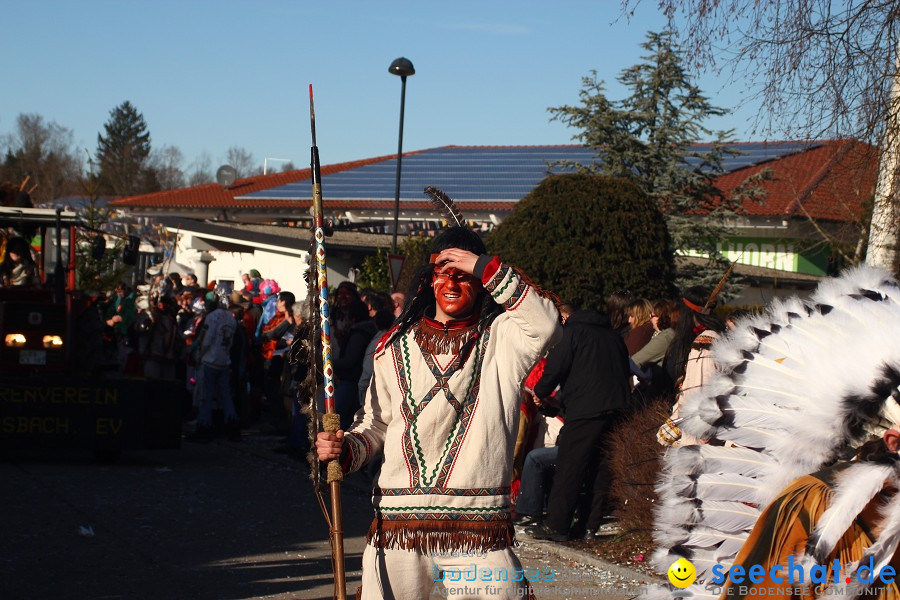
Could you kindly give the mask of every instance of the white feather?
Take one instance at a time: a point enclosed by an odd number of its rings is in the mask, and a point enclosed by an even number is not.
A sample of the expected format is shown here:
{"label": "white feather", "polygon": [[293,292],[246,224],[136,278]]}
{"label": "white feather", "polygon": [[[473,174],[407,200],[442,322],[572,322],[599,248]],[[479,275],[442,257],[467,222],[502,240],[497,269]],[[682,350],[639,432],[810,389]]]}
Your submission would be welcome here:
{"label": "white feather", "polygon": [[718,563],[732,564],[734,559],[749,536],[749,533],[743,533],[743,534],[735,536],[724,541],[716,551],[715,558]]}
{"label": "white feather", "polygon": [[711,529],[729,533],[744,532],[750,532],[760,514],[759,509],[740,502],[704,501],[697,511],[698,516],[703,524]]}
{"label": "white feather", "polygon": [[721,473],[734,473],[746,476],[753,477],[767,474],[776,466],[772,458],[762,453],[746,448],[729,447],[702,445],[700,453],[702,460],[701,466],[706,472]]}
{"label": "white feather", "polygon": [[695,491],[695,497],[705,500],[719,500],[745,502],[754,502],[759,486],[759,481],[752,478],[730,473],[716,473],[714,474],[703,474],[696,478]]}
{"label": "white feather", "polygon": [[881,570],[890,563],[900,543],[900,500],[895,495],[891,500],[880,512],[880,518],[874,529],[880,531],[876,541],[866,552],[865,558],[860,562],[867,562],[869,556],[874,557],[873,566],[873,575],[877,577]]}
{"label": "white feather", "polygon": [[888,465],[861,463],[849,467],[838,475],[830,505],[819,519],[811,537],[816,540],[813,557],[821,562],[830,554],[839,540],[865,507],[884,486],[885,482],[894,472],[893,467]]}

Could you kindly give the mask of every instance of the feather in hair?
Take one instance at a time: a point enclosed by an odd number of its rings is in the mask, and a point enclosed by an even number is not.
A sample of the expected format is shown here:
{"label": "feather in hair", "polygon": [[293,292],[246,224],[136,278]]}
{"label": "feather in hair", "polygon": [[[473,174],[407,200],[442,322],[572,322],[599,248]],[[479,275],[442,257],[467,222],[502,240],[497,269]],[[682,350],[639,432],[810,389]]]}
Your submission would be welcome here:
{"label": "feather in hair", "polygon": [[709,314],[711,307],[714,305],[717,298],[722,291],[727,280],[733,271],[736,265],[743,255],[741,254],[738,258],[733,261],[713,290],[701,311],[702,314]]}
{"label": "feather in hair", "polygon": [[432,186],[428,186],[424,189],[424,193],[429,196],[438,209],[449,224],[463,227],[466,225],[465,220],[461,212],[452,199],[444,192]]}

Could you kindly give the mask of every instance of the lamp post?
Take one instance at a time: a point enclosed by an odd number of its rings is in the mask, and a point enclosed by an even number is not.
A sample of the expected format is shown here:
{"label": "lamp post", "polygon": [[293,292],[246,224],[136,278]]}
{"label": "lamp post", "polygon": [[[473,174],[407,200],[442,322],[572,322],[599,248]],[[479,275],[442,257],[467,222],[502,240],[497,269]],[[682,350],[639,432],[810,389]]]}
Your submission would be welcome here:
{"label": "lamp post", "polygon": [[407,77],[415,74],[415,70],[411,61],[403,57],[394,60],[389,67],[389,73],[400,76],[402,81],[398,146],[395,191],[394,218],[392,244],[392,253],[396,255],[397,249],[397,236],[399,224],[399,206],[401,174],[403,133],[406,83]]}

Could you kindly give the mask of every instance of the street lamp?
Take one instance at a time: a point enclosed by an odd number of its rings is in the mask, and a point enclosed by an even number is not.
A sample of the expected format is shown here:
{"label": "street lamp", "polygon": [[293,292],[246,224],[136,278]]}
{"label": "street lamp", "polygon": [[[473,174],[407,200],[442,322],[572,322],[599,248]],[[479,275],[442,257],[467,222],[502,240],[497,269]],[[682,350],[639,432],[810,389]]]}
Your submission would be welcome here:
{"label": "street lamp", "polygon": [[403,131],[406,81],[407,77],[415,74],[415,70],[411,61],[403,57],[394,60],[389,67],[389,73],[400,76],[402,81],[398,146],[395,190],[394,219],[392,245],[392,253],[397,254],[397,235],[399,224],[399,207],[401,172]]}

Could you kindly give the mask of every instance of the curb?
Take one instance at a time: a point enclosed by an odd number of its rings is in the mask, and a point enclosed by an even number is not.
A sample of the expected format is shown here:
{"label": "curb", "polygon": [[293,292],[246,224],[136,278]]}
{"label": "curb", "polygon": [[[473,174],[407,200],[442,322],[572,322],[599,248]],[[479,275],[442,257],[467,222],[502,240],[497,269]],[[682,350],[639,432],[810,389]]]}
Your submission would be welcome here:
{"label": "curb", "polygon": [[625,565],[616,564],[605,560],[592,553],[558,543],[533,539],[524,535],[516,535],[520,545],[536,548],[562,560],[589,566],[595,569],[618,574],[635,582],[651,584],[656,583],[665,583],[665,578],[658,576],[652,575]]}

